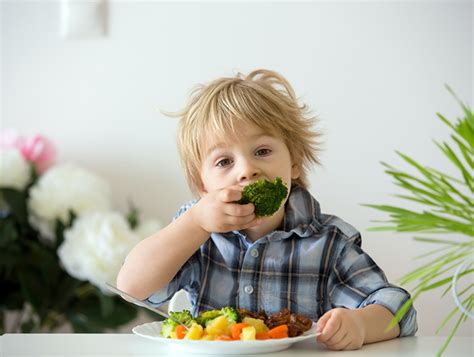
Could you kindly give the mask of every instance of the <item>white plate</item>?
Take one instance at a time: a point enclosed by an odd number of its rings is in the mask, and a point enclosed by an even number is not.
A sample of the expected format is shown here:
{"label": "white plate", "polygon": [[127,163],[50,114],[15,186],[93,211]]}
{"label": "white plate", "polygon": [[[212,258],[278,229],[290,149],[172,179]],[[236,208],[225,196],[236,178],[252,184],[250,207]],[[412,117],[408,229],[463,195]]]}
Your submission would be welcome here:
{"label": "white plate", "polygon": [[133,328],[133,333],[146,338],[158,341],[167,345],[172,348],[176,348],[182,351],[199,354],[216,354],[220,355],[235,354],[253,354],[273,352],[284,350],[288,348],[295,343],[311,338],[315,338],[319,333],[316,332],[316,325],[314,322],[311,329],[307,331],[302,335],[297,337],[278,339],[247,341],[212,341],[190,340],[181,340],[165,338],[160,335],[162,326],[162,322],[152,322],[140,325]]}

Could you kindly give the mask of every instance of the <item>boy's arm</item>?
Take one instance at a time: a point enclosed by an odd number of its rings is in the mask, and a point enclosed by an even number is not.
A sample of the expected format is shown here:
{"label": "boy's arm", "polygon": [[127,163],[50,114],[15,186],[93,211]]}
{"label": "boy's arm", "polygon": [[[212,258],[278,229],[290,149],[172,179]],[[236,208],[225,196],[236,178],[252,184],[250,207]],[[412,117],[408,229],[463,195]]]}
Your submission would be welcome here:
{"label": "boy's arm", "polygon": [[192,216],[193,207],[160,231],[137,244],[128,255],[118,275],[117,280],[118,288],[139,299],[144,299],[150,296],[154,292],[167,285],[173,278],[183,265],[209,237],[209,233],[196,224]]}
{"label": "boy's arm", "polygon": [[255,217],[253,204],[240,205],[234,202],[241,198],[242,187],[230,187],[207,194],[186,212],[159,232],[143,240],[134,247],[127,257],[117,277],[117,284],[120,289],[131,295],[140,299],[144,299],[167,285],[185,263],[209,237],[212,232],[221,232],[244,229],[260,223]]}
{"label": "boy's arm", "polygon": [[318,342],[324,343],[330,350],[351,350],[360,348],[365,344],[391,339],[397,337],[400,333],[400,329],[398,325],[385,333],[386,328],[394,315],[386,308],[380,305],[372,304],[363,308],[355,309],[335,308],[325,313],[317,322],[317,329],[322,334],[317,338]]}
{"label": "boy's arm", "polygon": [[[326,312],[318,321],[318,328],[323,334],[317,339],[332,349],[353,349],[360,348],[362,344],[389,339],[394,337],[414,335],[417,329],[416,312],[412,305],[398,325],[385,334],[385,330],[392,318],[394,313],[400,309],[410,296],[408,292],[389,283],[383,272],[377,265],[360,247],[360,240],[355,234],[352,243],[344,244],[342,250],[336,250],[334,262],[328,266],[329,276],[327,289],[331,306],[348,308],[335,308]],[[345,327],[339,331],[340,326]],[[343,243],[342,239],[338,241]]]}
{"label": "boy's arm", "polygon": [[394,316],[388,309],[381,305],[376,304],[372,304],[362,308],[354,310],[356,315],[360,318],[364,326],[365,331],[364,344],[376,342],[391,339],[400,336],[400,328],[398,324],[390,330],[385,332],[386,328]]}

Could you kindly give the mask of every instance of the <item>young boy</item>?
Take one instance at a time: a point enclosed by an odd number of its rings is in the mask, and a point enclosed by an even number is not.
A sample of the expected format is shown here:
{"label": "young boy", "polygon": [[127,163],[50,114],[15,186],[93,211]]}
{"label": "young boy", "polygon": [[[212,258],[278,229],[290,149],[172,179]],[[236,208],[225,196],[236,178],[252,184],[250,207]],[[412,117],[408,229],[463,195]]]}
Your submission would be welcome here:
{"label": "young boy", "polygon": [[[188,183],[199,199],[185,204],[178,212],[173,222],[157,233],[139,243],[128,255],[117,279],[118,288],[156,305],[166,302],[180,289],[185,289],[190,295],[194,315],[203,310],[232,306],[272,314],[284,308],[317,321],[317,327],[322,333],[317,340],[333,350],[359,349],[363,344],[414,334],[417,330],[416,313],[412,307],[398,325],[389,331],[384,331],[395,313],[410,296],[406,291],[389,283],[383,272],[361,248],[361,236],[352,226],[335,216],[321,213],[318,203],[307,190],[307,171],[311,163],[318,163],[318,134],[311,130],[315,122],[304,105],[300,106],[289,83],[278,73],[267,70],[256,70],[245,77],[221,78],[196,89],[180,117],[178,144]],[[243,187],[262,178],[273,180],[280,176],[289,188],[288,196],[278,211],[271,217],[256,218],[253,204],[236,204],[241,197]]]}

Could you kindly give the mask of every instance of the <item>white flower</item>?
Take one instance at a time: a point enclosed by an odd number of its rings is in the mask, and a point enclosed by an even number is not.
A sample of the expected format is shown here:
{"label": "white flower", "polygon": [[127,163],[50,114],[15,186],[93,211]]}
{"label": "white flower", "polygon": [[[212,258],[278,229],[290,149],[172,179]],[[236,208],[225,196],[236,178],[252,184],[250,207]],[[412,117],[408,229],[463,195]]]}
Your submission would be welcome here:
{"label": "white flower", "polygon": [[20,190],[24,189],[28,183],[30,179],[30,166],[18,150],[14,149],[9,149],[5,150],[0,150],[0,188],[11,188],[15,189]]}
{"label": "white flower", "polygon": [[94,211],[108,211],[111,205],[110,200],[110,190],[107,184],[99,177],[83,169],[71,164],[65,164],[53,167],[40,177],[36,184],[30,190],[30,197],[28,203],[30,214],[29,219],[31,224],[39,230],[43,237],[53,240],[54,236],[55,222],[58,219],[67,224],[69,219],[69,211],[72,210],[77,216]]}
{"label": "white flower", "polygon": [[80,280],[87,280],[105,292],[104,282],[115,284],[116,277],[129,251],[141,240],[140,236],[130,229],[129,224],[123,216],[115,212],[97,212],[83,215],[75,220],[72,227],[65,231],[65,240],[58,249],[58,255],[66,271],[72,276]]}

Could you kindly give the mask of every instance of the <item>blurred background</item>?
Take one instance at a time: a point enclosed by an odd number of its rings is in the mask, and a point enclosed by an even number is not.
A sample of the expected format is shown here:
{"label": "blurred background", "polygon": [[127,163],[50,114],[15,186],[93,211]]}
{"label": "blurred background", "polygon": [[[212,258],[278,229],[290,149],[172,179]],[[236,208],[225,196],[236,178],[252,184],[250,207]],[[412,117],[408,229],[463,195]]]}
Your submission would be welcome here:
{"label": "blurred background", "polygon": [[[440,153],[433,140],[448,140],[449,131],[436,115],[437,111],[452,120],[463,115],[460,106],[444,86],[449,85],[466,104],[473,104],[473,6],[471,1],[370,1],[238,2],[90,1],[84,8],[71,1],[1,1],[1,129],[12,128],[25,135],[40,133],[50,139],[57,148],[57,163],[72,162],[94,172],[110,184],[114,208],[125,213],[132,200],[144,216],[168,224],[181,204],[192,198],[185,181],[175,144],[177,120],[163,115],[159,110],[176,111],[183,107],[191,90],[196,84],[261,68],[276,70],[289,80],[302,102],[306,103],[320,119],[320,128],[324,133],[324,150],[321,155],[322,165],[312,170],[310,190],[320,202],[323,212],[335,214],[352,224],[362,233],[362,247],[384,270],[392,283],[421,263],[415,257],[430,250],[426,244],[414,242],[411,234],[368,232],[374,220],[386,218],[384,214],[360,205],[364,203],[389,204],[400,203],[392,194],[399,192],[380,164],[384,161],[403,167],[404,163],[394,152],[399,150],[440,171],[452,172],[452,166]],[[432,335],[443,319],[455,306],[449,294],[441,299],[441,291],[432,291],[416,300],[420,335]],[[472,319],[460,328],[459,335],[473,335]]]}

